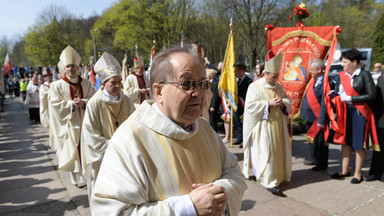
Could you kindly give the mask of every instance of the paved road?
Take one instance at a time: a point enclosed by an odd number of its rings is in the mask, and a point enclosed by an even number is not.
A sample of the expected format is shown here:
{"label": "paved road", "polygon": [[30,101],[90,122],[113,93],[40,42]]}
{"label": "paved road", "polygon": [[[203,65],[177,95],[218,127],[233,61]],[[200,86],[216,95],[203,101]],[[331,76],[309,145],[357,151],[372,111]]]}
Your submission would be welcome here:
{"label": "paved road", "polygon": [[[14,216],[25,215],[42,216],[53,215],[64,216],[90,215],[86,189],[75,188],[70,182],[68,173],[57,170],[57,161],[55,153],[49,146],[48,139],[48,130],[35,123],[30,122],[28,116],[28,109],[18,98],[6,99],[5,112],[0,114],[0,215]],[[315,172],[303,164],[304,159],[308,157],[308,148],[303,135],[293,136],[293,174],[292,181],[283,183],[281,187],[286,197],[274,196],[253,180],[247,181],[248,189],[245,193],[242,202],[241,216],[262,215],[366,215],[384,215],[384,185],[382,181],[366,182],[356,185],[349,184],[352,177],[341,180],[330,179],[330,175],[339,170],[340,158],[340,149],[338,145],[330,145],[330,165],[327,171]],[[242,150],[236,146],[229,148],[239,159],[240,167],[243,159]],[[369,167],[370,150],[368,152],[363,174],[367,174]]]}

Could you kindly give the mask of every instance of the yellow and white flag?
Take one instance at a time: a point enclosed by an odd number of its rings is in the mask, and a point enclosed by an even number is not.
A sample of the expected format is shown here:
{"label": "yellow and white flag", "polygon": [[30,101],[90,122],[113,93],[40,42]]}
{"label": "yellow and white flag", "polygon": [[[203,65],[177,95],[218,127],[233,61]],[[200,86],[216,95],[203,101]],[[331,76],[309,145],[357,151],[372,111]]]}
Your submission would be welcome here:
{"label": "yellow and white flag", "polygon": [[218,89],[219,87],[219,92],[221,93],[224,98],[232,108],[235,112],[237,110],[238,98],[238,90],[237,81],[235,73],[235,59],[234,44],[233,39],[232,30],[230,30],[226,53],[220,79]]}

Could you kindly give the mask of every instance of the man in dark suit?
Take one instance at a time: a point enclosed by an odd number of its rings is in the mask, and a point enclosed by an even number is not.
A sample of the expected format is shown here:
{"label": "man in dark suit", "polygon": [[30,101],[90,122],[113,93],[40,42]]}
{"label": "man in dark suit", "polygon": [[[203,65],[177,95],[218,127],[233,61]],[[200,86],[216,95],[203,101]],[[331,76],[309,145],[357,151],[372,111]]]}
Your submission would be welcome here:
{"label": "man in dark suit", "polygon": [[212,93],[211,104],[210,102],[209,113],[209,120],[212,127],[217,133],[218,131],[218,121],[220,117],[219,111],[221,103],[221,99],[219,95],[218,87],[219,79],[216,75],[217,75],[217,71],[214,69],[206,69],[206,74],[207,78],[211,83],[210,89]]}
{"label": "man in dark suit", "polygon": [[376,123],[377,135],[379,143],[380,148],[380,152],[378,151],[373,151],[371,163],[371,167],[369,171],[369,176],[366,177],[366,181],[380,180],[384,172],[384,72],[382,71],[377,81],[376,92],[377,94],[375,100],[374,112]]}
{"label": "man in dark suit", "polygon": [[242,117],[244,110],[244,106],[246,98],[246,95],[248,87],[252,82],[252,79],[248,77],[245,73],[247,67],[243,64],[237,64],[235,69],[237,77],[238,89],[238,105],[237,110],[234,114],[234,118],[237,132],[237,141],[233,144],[241,144],[243,140],[243,134],[242,127],[243,129],[242,121]]}
{"label": "man in dark suit", "polygon": [[310,82],[302,102],[300,114],[300,118],[306,121],[307,134],[307,138],[309,142],[310,152],[312,161],[305,161],[304,163],[307,165],[316,165],[311,170],[318,171],[327,169],[328,165],[328,145],[329,144],[325,143],[324,134],[327,130],[328,118],[324,101],[323,89],[324,73],[324,69],[325,67],[323,61],[320,59],[315,59],[308,63],[308,69],[314,79]]}

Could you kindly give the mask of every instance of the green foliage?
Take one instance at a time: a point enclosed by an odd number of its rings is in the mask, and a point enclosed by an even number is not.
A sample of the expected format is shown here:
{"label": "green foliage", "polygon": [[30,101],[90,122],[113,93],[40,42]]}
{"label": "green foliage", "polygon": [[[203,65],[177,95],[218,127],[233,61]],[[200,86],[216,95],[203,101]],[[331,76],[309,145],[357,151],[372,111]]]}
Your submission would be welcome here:
{"label": "green foliage", "polygon": [[98,50],[107,50],[103,47],[113,47],[117,49],[117,52],[128,53],[131,63],[136,51],[134,46],[138,44],[138,53],[148,60],[150,55],[151,49],[153,45],[152,41],[155,40],[157,47],[167,47],[179,42],[180,31],[183,30],[183,26],[186,21],[186,8],[189,1],[174,1],[170,0],[158,1],[153,0],[151,1],[123,0],[105,12],[95,24],[94,28],[99,30],[91,33],[96,35],[96,44],[102,44],[103,48],[99,46]]}
{"label": "green foliage", "polygon": [[[212,63],[216,64],[224,59],[229,30],[229,20],[233,17],[233,29],[236,58],[238,62],[246,63],[251,70],[256,61],[265,58],[267,37],[265,26],[271,24],[277,27],[293,27],[297,23],[287,18],[292,14],[294,8],[302,1],[290,0],[275,1],[271,0],[206,0],[202,1],[192,0],[120,0],[107,10],[99,17],[92,17],[85,19],[80,19],[70,16],[67,12],[61,15],[55,15],[63,9],[53,11],[49,14],[43,13],[40,18],[41,22],[29,29],[24,39],[16,43],[13,53],[26,51],[24,55],[20,53],[16,59],[15,65],[28,61],[21,59],[28,55],[28,60],[35,64],[56,64],[61,51],[67,45],[72,45],[82,57],[82,63],[87,63],[94,52],[94,38],[98,56],[107,51],[121,61],[126,52],[131,66],[136,52],[135,45],[138,45],[138,53],[145,58],[145,63],[149,63],[151,48],[155,39],[157,52],[164,48],[179,44],[181,39],[180,33],[183,29],[186,43],[194,42],[203,46],[206,55]],[[305,26],[322,26],[339,25],[342,30],[338,38],[342,48],[357,47],[374,47],[374,55],[375,61],[383,61],[384,45],[383,18],[379,21],[383,14],[384,6],[380,3],[373,0],[337,0],[329,1],[307,0],[306,6],[311,15],[308,19],[304,20]],[[0,42],[0,55],[9,50]]]}
{"label": "green foliage", "polygon": [[32,65],[34,64],[30,61],[29,61],[24,49],[25,47],[25,42],[24,38],[22,38],[16,42],[13,47],[12,53],[10,56],[11,61],[12,61],[18,64],[15,65]]}
{"label": "green foliage", "polygon": [[375,28],[378,18],[376,18],[382,14],[382,9],[383,7],[371,0],[358,1],[338,0],[332,1],[324,1],[320,4],[314,2],[308,6],[309,12],[313,11],[311,17],[304,23],[308,26],[333,26],[338,25],[342,30],[338,37],[338,41],[340,42],[341,48],[348,48],[371,47],[371,42],[370,37]]}
{"label": "green foliage", "polygon": [[376,26],[376,29],[372,36],[372,41],[373,55],[373,59],[372,61],[373,63],[378,62],[384,62],[384,14],[383,14],[378,22]]}
{"label": "green foliage", "polygon": [[[7,53],[11,53],[9,52],[11,51],[9,45],[10,47],[10,42],[5,35],[2,39],[1,37],[0,44],[0,64],[3,64]],[[2,66],[2,65],[0,66],[1,68]]]}

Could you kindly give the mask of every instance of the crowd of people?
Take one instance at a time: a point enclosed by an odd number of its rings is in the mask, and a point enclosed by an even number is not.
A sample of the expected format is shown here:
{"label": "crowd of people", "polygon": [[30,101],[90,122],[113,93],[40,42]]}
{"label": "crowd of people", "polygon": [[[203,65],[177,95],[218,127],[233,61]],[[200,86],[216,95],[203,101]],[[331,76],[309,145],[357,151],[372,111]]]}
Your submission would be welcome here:
{"label": "crowd of people", "polygon": [[[284,195],[279,186],[284,181],[290,181],[292,173],[292,153],[288,129],[291,100],[278,80],[284,54],[278,53],[267,61],[257,63],[253,79],[246,74],[246,65],[235,64],[238,89],[238,109],[233,113],[236,142],[244,151],[243,168],[238,167],[237,157],[223,145],[229,142],[231,109],[219,91],[218,87],[223,63],[219,63],[216,68],[206,57],[196,52],[192,45],[167,49],[159,53],[153,61],[149,72],[145,72],[144,59],[140,56],[135,57],[132,72],[126,77],[122,77],[122,68],[118,60],[105,51],[93,67],[100,81],[100,88],[96,89],[89,80],[88,70],[80,70],[81,57],[73,47],[67,46],[61,53],[57,67],[44,67],[40,72],[17,72],[25,78],[20,80],[15,76],[8,81],[13,97],[23,96],[23,100],[28,106],[31,121],[40,123],[49,130],[49,143],[57,153],[59,169],[69,171],[72,183],[78,187],[87,187],[92,215],[148,214],[175,215],[237,215],[240,210],[242,196],[247,187],[245,181],[252,176],[264,187],[273,194]],[[350,161],[353,150],[356,158],[351,184],[358,184],[364,180],[361,170],[363,165],[370,137],[374,152],[367,181],[380,180],[384,170],[384,79],[381,63],[375,63],[375,75],[359,67],[361,55],[357,50],[351,49],[342,54],[343,69],[338,84],[329,83],[331,92],[324,96],[325,80],[324,74],[325,66],[322,59],[313,59],[307,64],[311,78],[301,104],[300,116],[306,123],[310,160],[304,163],[313,166],[312,170],[319,171],[328,169],[328,143],[341,144],[341,170],[330,177],[338,180],[351,175]],[[224,139],[218,136],[220,117],[223,121]]]}

